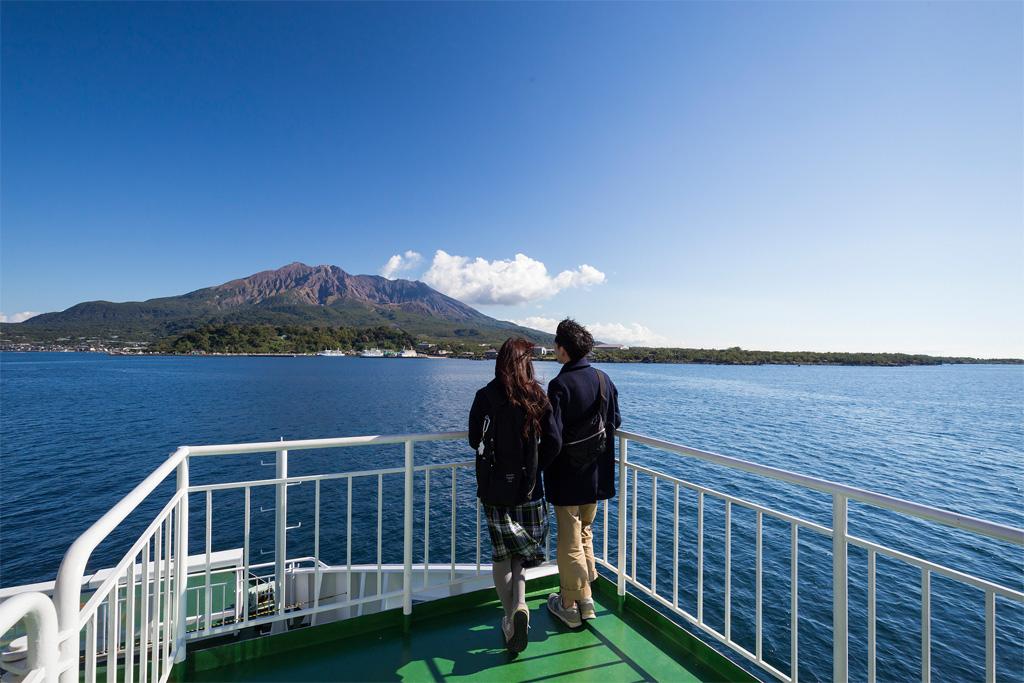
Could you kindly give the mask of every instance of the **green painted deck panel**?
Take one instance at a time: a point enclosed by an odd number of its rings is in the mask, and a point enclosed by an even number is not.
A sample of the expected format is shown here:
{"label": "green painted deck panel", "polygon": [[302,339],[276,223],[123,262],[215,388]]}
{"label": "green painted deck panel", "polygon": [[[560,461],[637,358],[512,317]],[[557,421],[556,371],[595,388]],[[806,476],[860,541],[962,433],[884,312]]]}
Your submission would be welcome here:
{"label": "green painted deck panel", "polygon": [[530,644],[524,652],[513,657],[504,650],[499,625],[501,610],[497,600],[416,622],[409,633],[394,625],[326,643],[210,669],[190,672],[186,679],[198,681],[516,681],[601,681],[605,683],[653,680],[679,682],[723,680],[695,657],[688,657],[684,648],[673,648],[658,629],[629,611],[619,614],[614,610],[615,598],[602,594],[597,595],[598,618],[577,631],[568,629],[549,614],[544,603],[549,589],[542,589],[530,594],[531,623]]}

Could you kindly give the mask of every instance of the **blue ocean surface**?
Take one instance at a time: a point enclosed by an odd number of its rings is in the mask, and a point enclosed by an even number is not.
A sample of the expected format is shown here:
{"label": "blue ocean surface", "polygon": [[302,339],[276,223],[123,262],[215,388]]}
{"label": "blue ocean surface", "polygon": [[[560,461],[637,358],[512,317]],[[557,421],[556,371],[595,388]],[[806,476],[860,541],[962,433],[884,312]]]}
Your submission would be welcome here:
{"label": "blue ocean surface", "polygon": [[[455,360],[377,360],[352,358],[112,357],[96,354],[0,354],[0,586],[52,580],[69,544],[180,445],[463,430],[473,393],[493,376],[493,363]],[[1019,527],[1024,526],[1024,366],[891,367],[603,365],[618,387],[625,430],[851,485]],[[1019,590],[1024,589],[1024,553],[1017,547],[851,502],[850,533]],[[638,549],[635,568],[629,552],[628,570],[649,585],[655,541],[657,591],[671,600],[674,584],[680,606],[696,613],[696,493],[679,490],[678,538],[672,528],[675,488],[662,481],[653,495],[649,476],[637,480]],[[931,580],[932,671],[935,681],[982,681],[984,668],[983,592],[935,575]],[[887,682],[918,679],[921,658],[921,571],[900,561],[878,557],[878,678]],[[631,443],[628,459],[698,484],[828,526],[832,525],[829,496]],[[807,681],[831,678],[831,540],[802,530],[799,549],[800,679]],[[325,482],[321,487],[320,556],[332,563],[365,563],[377,563],[377,477],[353,482],[353,534],[346,534],[346,481]],[[790,666],[790,525],[764,517],[764,649],[766,661],[786,672]],[[732,634],[737,643],[754,650],[754,512],[732,506]],[[293,452],[288,457],[292,476],[401,466],[401,445]],[[704,527],[704,617],[714,628],[724,628],[724,503],[706,496]],[[866,552],[850,547],[850,679],[866,679]],[[996,602],[999,680],[1024,681],[1024,609],[1000,597]],[[197,458],[191,466],[192,484],[272,478],[272,454]],[[173,492],[171,480],[159,488],[95,553],[90,568],[114,564]],[[439,471],[430,479],[430,562],[450,562],[451,476]],[[401,562],[401,476],[382,478],[381,561]],[[213,550],[241,547],[244,523],[241,491],[214,494]],[[313,555],[313,485],[289,487],[289,523],[303,525],[289,534],[289,557]],[[476,557],[473,482],[468,472],[457,476],[457,561],[472,562]],[[253,488],[252,562],[272,560],[273,515],[257,511],[273,504],[273,487]],[[463,442],[417,445],[416,463],[453,462],[473,457]],[[205,495],[190,497],[191,553],[204,551]],[[416,562],[423,561],[423,477],[416,479]],[[608,559],[617,561],[615,500],[609,514]],[[598,555],[604,555],[603,508],[594,532]],[[535,367],[545,381],[558,372],[558,364],[543,361]],[[676,537],[680,564],[672,570]],[[486,563],[488,542],[484,531],[482,554]],[[656,499],[657,527],[650,524]]]}

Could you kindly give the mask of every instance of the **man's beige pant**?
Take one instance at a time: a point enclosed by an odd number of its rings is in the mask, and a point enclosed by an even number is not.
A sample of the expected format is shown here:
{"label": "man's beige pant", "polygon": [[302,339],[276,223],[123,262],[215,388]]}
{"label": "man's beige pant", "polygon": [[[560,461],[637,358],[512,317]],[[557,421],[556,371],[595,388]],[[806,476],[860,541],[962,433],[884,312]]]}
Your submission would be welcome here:
{"label": "man's beige pant", "polygon": [[557,525],[557,562],[563,603],[591,598],[590,582],[596,580],[597,574],[593,551],[592,532],[592,524],[596,515],[597,503],[574,506],[555,506]]}

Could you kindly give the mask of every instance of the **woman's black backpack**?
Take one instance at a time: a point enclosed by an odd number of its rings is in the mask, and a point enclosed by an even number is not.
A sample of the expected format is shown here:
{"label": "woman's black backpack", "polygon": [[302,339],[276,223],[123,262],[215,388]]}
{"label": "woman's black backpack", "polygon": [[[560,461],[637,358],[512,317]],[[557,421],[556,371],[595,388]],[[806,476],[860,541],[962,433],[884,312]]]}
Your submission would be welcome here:
{"label": "woman's black backpack", "polygon": [[572,467],[578,470],[583,469],[594,463],[606,450],[607,442],[607,430],[605,419],[608,404],[605,378],[602,372],[594,369],[599,381],[599,398],[596,412],[585,418],[571,429],[564,429],[562,454],[568,458]]}
{"label": "woman's black backpack", "polygon": [[511,507],[530,501],[536,484],[538,461],[538,442],[531,430],[529,438],[522,438],[523,411],[511,405],[502,391],[487,390],[490,407],[489,413],[484,420],[483,436],[477,451],[476,463],[477,495],[481,502],[495,506]]}

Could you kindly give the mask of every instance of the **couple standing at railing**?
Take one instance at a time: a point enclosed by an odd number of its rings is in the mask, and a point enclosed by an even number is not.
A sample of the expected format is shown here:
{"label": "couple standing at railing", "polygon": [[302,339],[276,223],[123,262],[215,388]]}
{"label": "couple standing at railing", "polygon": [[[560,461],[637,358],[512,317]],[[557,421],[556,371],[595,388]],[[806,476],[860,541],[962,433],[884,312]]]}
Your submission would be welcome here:
{"label": "couple standing at railing", "polygon": [[495,586],[505,612],[501,625],[507,648],[514,653],[524,650],[528,640],[529,612],[525,600],[525,569],[545,562],[545,542],[548,532],[548,502],[555,507],[557,526],[557,559],[561,592],[549,595],[547,608],[571,629],[596,616],[589,583],[597,579],[591,532],[598,502],[615,496],[614,431],[621,424],[616,388],[606,374],[590,366],[586,358],[595,343],[591,334],[575,321],[566,318],[556,328],[555,357],[563,365],[558,375],[549,382],[547,394],[536,380],[532,360],[533,343],[512,337],[502,345],[496,361],[495,379],[476,394],[469,416],[469,442],[476,451],[477,494],[483,505],[493,549],[492,557]]}

